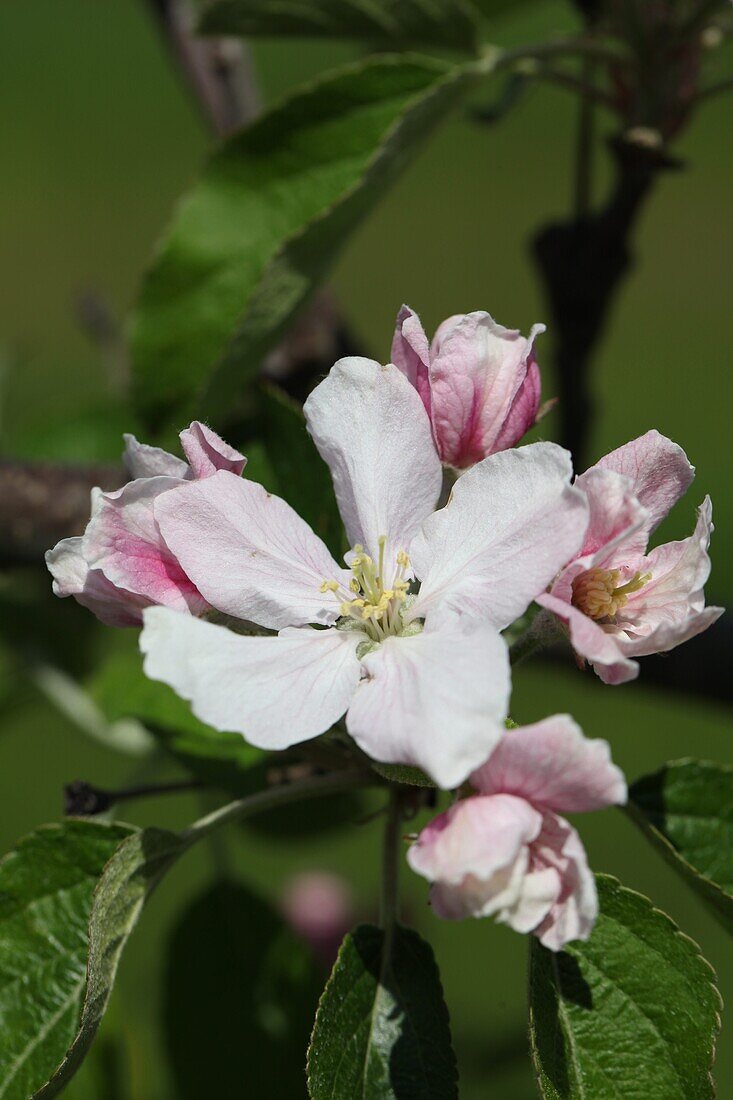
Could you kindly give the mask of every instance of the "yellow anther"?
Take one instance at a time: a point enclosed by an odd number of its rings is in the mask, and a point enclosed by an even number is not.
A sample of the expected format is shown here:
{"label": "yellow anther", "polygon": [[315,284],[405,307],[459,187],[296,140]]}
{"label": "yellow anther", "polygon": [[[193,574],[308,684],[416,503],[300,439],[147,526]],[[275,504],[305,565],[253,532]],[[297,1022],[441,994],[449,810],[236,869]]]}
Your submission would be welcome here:
{"label": "yellow anther", "polygon": [[400,550],[397,554],[397,561],[398,565],[404,569],[409,568],[410,564],[410,560],[408,556],[404,551]]}
{"label": "yellow anther", "polygon": [[651,573],[642,574],[638,572],[625,584],[619,586],[620,573],[618,569],[607,570],[596,568],[586,571],[575,578],[572,584],[572,604],[593,620],[599,621],[612,618],[626,605],[628,596],[640,590],[651,578]]}
{"label": "yellow anther", "polygon": [[340,586],[336,580],[324,580],[320,587],[320,592],[325,593],[329,591],[332,592],[336,592]]}
{"label": "yellow anther", "polygon": [[352,592],[357,593],[360,591],[360,586],[358,581],[355,577],[350,580],[349,587]]}

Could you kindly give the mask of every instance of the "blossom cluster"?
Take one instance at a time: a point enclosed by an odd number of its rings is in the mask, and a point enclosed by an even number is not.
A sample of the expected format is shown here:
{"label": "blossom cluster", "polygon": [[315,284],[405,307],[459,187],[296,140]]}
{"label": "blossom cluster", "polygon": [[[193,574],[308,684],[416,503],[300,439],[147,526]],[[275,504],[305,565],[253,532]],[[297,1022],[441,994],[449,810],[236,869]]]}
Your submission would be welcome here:
{"label": "blossom cluster", "polygon": [[418,766],[441,788],[458,790],[458,800],[423,830],[407,855],[413,869],[431,881],[433,910],[446,919],[492,914],[521,932],[533,932],[552,950],[589,935],[598,909],[594,883],[578,833],[561,815],[623,803],[627,786],[604,741],[586,739],[569,715],[556,715],[529,727],[507,729],[512,675],[505,632],[536,604],[605,683],[618,684],[638,675],[637,657],[670,649],[711,625],[722,611],[704,606],[712,509],[705,499],[692,537],[648,550],[649,536],[690,485],[694,472],[681,448],[654,430],[619,448],[576,478],[568,452],[548,441],[516,446],[540,415],[540,377],[533,346],[539,325],[525,338],[480,312],[449,318],[430,343],[415,312],[401,308],[388,365],[354,357],[340,360],[305,402],[306,429],[328,465],[350,548],[341,563],[289,504],[242,475],[246,459],[198,421],[180,434],[186,461],[126,436],[125,460],[131,479],[120,491],[94,494],[91,518],[83,537],[64,540],[46,555],[57,595],[72,595],[108,624],[141,626],[146,675],[171,685],[203,721],[272,751],[322,735],[340,721],[359,748],[377,762]]}

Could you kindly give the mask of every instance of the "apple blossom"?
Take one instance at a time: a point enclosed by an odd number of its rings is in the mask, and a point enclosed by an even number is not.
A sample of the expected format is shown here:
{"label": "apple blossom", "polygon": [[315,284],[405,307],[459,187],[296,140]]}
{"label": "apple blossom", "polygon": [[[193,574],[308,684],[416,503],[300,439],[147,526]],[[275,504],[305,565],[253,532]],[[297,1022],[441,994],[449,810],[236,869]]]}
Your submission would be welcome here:
{"label": "apple blossom", "polygon": [[322,541],[285,501],[227,471],[171,489],[153,502],[155,521],[168,548],[207,604],[232,620],[248,620],[275,634],[253,638],[164,606],[146,609],[141,640],[147,675],[166,682],[191,703],[197,716],[218,729],[240,732],[255,745],[277,750],[322,734],[346,713],[346,728],[362,750],[381,762],[419,765],[442,787],[460,784],[500,739],[509,696],[509,669],[506,645],[499,632],[516,619],[581,543],[588,516],[584,495],[571,487],[570,457],[558,446],[543,443],[489,457],[459,478],[447,506],[435,513],[443,474],[419,396],[396,367],[353,357],[338,362],[305,403],[307,426],[330,471],[350,545],[346,569],[338,565]]}
{"label": "apple blossom", "polygon": [[46,554],[46,562],[54,579],[53,590],[58,597],[72,596],[110,626],[140,626],[144,607],[160,603],[198,615],[209,607],[162,539],[152,511],[156,498],[187,481],[205,478],[224,468],[239,476],[247,460],[204,424],[196,421],[179,434],[187,462],[161,449],[140,443],[133,435],[126,435],[123,460],[132,480],[119,490],[105,493],[95,488],[92,494],[92,515],[83,536],[64,539]]}
{"label": "apple blossom", "polygon": [[490,757],[469,779],[478,793],[462,799],[426,826],[408,852],[410,867],[432,882],[430,898],[435,913],[445,919],[491,916],[522,933],[534,932],[545,946],[556,952],[571,940],[588,938],[599,910],[595,885],[578,832],[559,814],[591,811],[626,802],[626,785],[622,773],[611,761],[607,742],[586,739],[569,715],[557,715],[536,724],[507,731]]}
{"label": "apple blossom", "polygon": [[430,419],[436,446],[442,463],[460,469],[468,467],[489,455],[515,446],[537,419],[540,397],[540,376],[533,349],[535,337],[545,331],[545,325],[534,325],[528,338],[496,323],[487,312],[478,312],[452,316],[440,325],[430,346],[418,316],[407,306],[403,306],[398,316],[392,347],[392,360],[418,391]]}
{"label": "apple blossom", "polygon": [[707,629],[723,612],[719,607],[706,607],[703,588],[711,570],[708,549],[712,527],[710,499],[706,497],[700,508],[693,536],[646,551],[650,535],[691,484],[695,472],[680,447],[653,430],[602,458],[595,466],[576,479],[576,486],[586,494],[590,510],[590,522],[579,555],[562,570],[547,592],[536,598],[538,603],[559,617],[567,627],[573,647],[580,656],[588,660],[604,683],[618,684],[637,677],[639,665],[632,658],[667,651]]}

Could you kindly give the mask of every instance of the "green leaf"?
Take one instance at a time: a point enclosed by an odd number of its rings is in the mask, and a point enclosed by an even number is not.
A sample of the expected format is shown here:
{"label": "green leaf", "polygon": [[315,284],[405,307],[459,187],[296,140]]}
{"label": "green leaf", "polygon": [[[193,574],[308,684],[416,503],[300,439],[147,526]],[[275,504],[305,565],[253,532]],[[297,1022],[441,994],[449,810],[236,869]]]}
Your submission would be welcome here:
{"label": "green leaf", "polygon": [[715,1094],[711,1075],[721,1004],[713,972],[695,944],[645,898],[608,876],[598,875],[600,914],[589,942],[571,944],[556,955],[532,940],[530,976],[530,1032],[540,1094],[547,1100],[616,1100],[620,1097],[642,1097],[646,1100],[708,1100]]}
{"label": "green leaf", "polygon": [[58,1066],[75,1034],[86,983],[87,931],[93,893],[103,869],[117,847],[130,833],[129,827],[70,820],[62,825],[42,827],[24,839],[0,863],[0,1025],[3,1033],[0,1048],[0,1096],[5,1100],[25,1100],[44,1084]]}
{"label": "green leaf", "polygon": [[234,136],[214,155],[197,186],[184,198],[143,284],[133,324],[132,351],[136,400],[151,422],[181,421],[191,409],[222,424],[236,412],[237,396],[335,256],[350,230],[368,213],[420,141],[477,76],[476,66],[451,67],[431,59],[407,56],[378,56],[340,70],[297,92],[243,132]]}
{"label": "green leaf", "polygon": [[733,767],[709,762],[686,759],[668,763],[657,773],[640,778],[630,788],[628,810],[631,817],[667,860],[703,898],[728,931],[733,931]]}
{"label": "green leaf", "polygon": [[265,758],[264,752],[250,745],[238,734],[219,732],[208,727],[193,715],[187,703],[179,698],[167,685],[149,679],[143,674],[141,657],[137,650],[122,650],[113,654],[99,666],[88,685],[89,694],[110,722],[133,716],[143,722],[156,738],[187,770],[207,784],[241,797],[261,784],[261,775],[252,770]]}
{"label": "green leaf", "polygon": [[407,765],[399,765],[385,764],[372,760],[370,764],[373,770],[391,782],[400,783],[405,785],[429,788],[436,788],[436,783],[420,769]]}
{"label": "green leaf", "polygon": [[396,926],[389,958],[385,958],[385,932],[371,925],[361,925],[345,938],[319,1005],[308,1056],[308,1083],[311,1100],[353,1100],[357,1095],[365,1100],[449,1100],[457,1097],[457,1070],[451,1042],[448,1014],[434,957],[431,948],[414,931]]}
{"label": "green leaf", "polygon": [[470,0],[364,0],[351,4],[342,0],[256,0],[220,0],[204,11],[199,29],[204,33],[248,36],[295,36],[341,38],[363,40],[382,48],[432,46],[472,51],[476,46],[476,18]]}
{"label": "green leaf", "polygon": [[284,392],[273,386],[263,387],[262,402],[262,432],[267,448],[267,454],[278,481],[280,493],[298,512],[327,544],[339,561],[346,550],[344,531],[328,467],[319,454],[306,428],[302,408]]}
{"label": "green leaf", "polygon": [[[134,832],[123,839],[107,864],[94,892],[87,940],[85,919],[77,934],[76,946],[77,958],[82,958],[82,975],[79,992],[84,988],[83,963],[87,963],[87,981],[80,1015],[77,1000],[66,1027],[65,1046],[61,1047],[62,1060],[57,1057],[54,1064],[59,1066],[45,1085],[33,1093],[32,1100],[48,1100],[61,1092],[79,1068],[95,1036],[108,1002],[120,957],[149,894],[160,878],[186,848],[186,843],[174,834],[152,828]],[[49,948],[54,954],[58,966],[66,961],[66,951],[59,952],[55,938],[56,924],[62,924],[65,907],[59,905],[50,912],[52,934],[49,938]],[[102,828],[92,823],[80,822],[76,826],[85,830]],[[33,867],[30,872],[34,879],[39,875],[39,868]],[[28,1096],[28,1092],[17,1094],[19,1100]],[[26,1037],[39,1034],[35,1027]],[[46,1078],[52,1067],[47,1067]],[[0,1096],[4,1095],[0,1083]]]}
{"label": "green leaf", "polygon": [[211,1092],[212,1073],[216,1082],[216,1096],[227,1097],[305,1096],[305,1056],[310,1028],[323,980],[309,947],[294,935],[271,906],[241,884],[224,880],[205,890],[181,915],[173,931],[167,956],[164,1001],[165,1039],[177,1100],[200,1100]]}

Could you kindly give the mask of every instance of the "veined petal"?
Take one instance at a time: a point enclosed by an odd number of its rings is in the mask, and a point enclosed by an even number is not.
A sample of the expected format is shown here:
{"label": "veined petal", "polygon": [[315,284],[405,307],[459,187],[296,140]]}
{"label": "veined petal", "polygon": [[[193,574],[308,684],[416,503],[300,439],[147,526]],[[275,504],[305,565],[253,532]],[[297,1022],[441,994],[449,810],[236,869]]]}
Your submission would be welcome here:
{"label": "veined petal", "polygon": [[501,631],[516,619],[580,548],[588,519],[588,506],[584,494],[570,485],[572,470],[569,454],[554,444],[540,443],[490,456],[463,474],[456,483],[446,507],[428,517],[409,550],[414,569],[423,584],[410,613],[413,618],[456,613],[482,619]]}
{"label": "veined petal", "polygon": [[338,503],[351,545],[362,544],[376,562],[379,555],[379,536],[387,536],[386,562],[393,563],[398,551],[406,549],[422,521],[431,513],[439,497],[442,483],[441,465],[433,441],[430,424],[419,395],[395,365],[382,366],[368,359],[350,358],[340,360],[307,400],[304,407],[308,428],[322,457],[330,467]]}
{"label": "veined petal", "polygon": [[429,374],[430,353],[428,340],[418,316],[409,306],[403,304],[398,315],[391,350],[391,361],[401,372],[420,395],[429,416],[431,412],[431,404]]}
{"label": "veined petal", "polygon": [[504,640],[493,630],[483,624],[454,623],[440,630],[427,629],[417,636],[389,637],[362,661],[368,678],[361,683],[347,715],[347,729],[365,753],[382,762],[412,764],[425,770],[441,788],[457,787],[480,762],[484,761],[502,735],[510,688],[508,656]]}
{"label": "veined petal", "polygon": [[180,439],[194,478],[199,479],[208,477],[220,470],[227,470],[240,476],[246,464],[246,458],[222,439],[217,433],[201,422],[195,420],[189,427],[180,433]]}
{"label": "veined petal", "polygon": [[606,741],[585,739],[580,728],[569,715],[558,714],[535,724],[507,731],[486,763],[471,775],[471,782],[482,794],[508,793],[524,798],[535,806],[561,813],[588,812],[626,802],[627,790],[623,773],[611,762],[610,747]]}
{"label": "veined petal", "polygon": [[[460,800],[428,824],[408,851],[407,858],[412,870],[431,881],[465,889],[476,899],[476,892],[464,881],[468,875],[486,885],[500,872],[514,867],[522,849],[538,837],[542,824],[542,816],[525,801],[511,796],[498,795],[494,797],[475,796]],[[473,910],[470,915],[482,915]]]}
{"label": "veined petal", "polygon": [[47,566],[53,577],[53,591],[56,596],[62,597],[73,596],[79,604],[89,609],[106,625],[120,627],[141,626],[143,609],[151,604],[146,598],[116,587],[99,569],[90,569],[82,551],[83,538],[73,537],[62,540],[52,549],[46,552],[45,559]]}
{"label": "veined petal", "polygon": [[715,622],[723,612],[723,608],[705,607],[704,586],[710,574],[709,543],[713,528],[710,498],[706,498],[699,510],[695,533],[687,539],[659,546],[640,562],[640,571],[651,573],[651,579],[638,592],[631,595],[621,614],[623,632],[618,639],[622,651],[630,656],[638,656],[667,651],[702,632]]}
{"label": "veined petal", "polygon": [[221,471],[202,480],[191,482],[160,498],[155,515],[165,540],[188,574],[211,605],[221,612],[274,629],[311,623],[331,623],[339,616],[339,597],[331,592],[321,593],[322,581],[334,579],[347,589],[350,575],[336,564],[325,545],[287,503],[255,482],[244,480],[230,472]]}
{"label": "veined petal", "polygon": [[607,632],[597,623],[571,604],[550,593],[542,593],[536,599],[537,603],[555,614],[568,626],[571,644],[576,653],[591,663],[599,677],[606,683],[615,685],[635,679],[639,673],[639,664],[625,656],[619,644],[619,632]]}
{"label": "veined petal", "polygon": [[649,532],[650,514],[639,502],[630,479],[612,470],[595,467],[576,478],[575,487],[584,492],[589,505],[589,520],[582,548],[583,557],[588,557],[585,567],[606,567],[613,560],[633,561],[645,552]]}
{"label": "veined petal", "polygon": [[595,468],[612,470],[629,478],[639,502],[650,512],[650,530],[654,530],[676,502],[685,494],[694,477],[694,468],[689,462],[682,448],[655,430],[651,430],[600,459]]}
{"label": "veined petal", "polygon": [[154,516],[154,504],[182,484],[177,478],[161,476],[137,479],[115,492],[101,494],[96,497],[93,514],[83,538],[82,552],[90,568],[100,569],[113,585],[144,597],[151,602],[198,614],[207,609],[208,604],[162,537]]}
{"label": "veined petal", "polygon": [[218,730],[241,733],[251,744],[276,751],[315,737],[332,726],[347,709],[361,675],[356,650],[360,635],[343,631],[306,628],[287,629],[277,636],[257,637],[238,635],[220,625],[181,615],[166,608],[152,608],[145,612],[140,644],[145,657],[145,672],[151,679],[164,681],[192,705],[193,714]]}
{"label": "veined petal", "polygon": [[598,900],[594,876],[589,868],[584,847],[576,831],[566,820],[548,812],[544,817],[542,831],[532,847],[532,874],[541,874],[549,868],[555,869],[561,880],[561,890],[545,919],[534,931],[542,944],[553,951],[560,951],[565,944],[574,940],[588,940],[598,914]]}
{"label": "veined petal", "polygon": [[139,442],[133,434],[125,433],[123,437],[125,446],[123,454],[123,462],[132,479],[137,479],[162,476],[184,479],[191,476],[191,472],[187,463],[181,459],[160,448]]}

